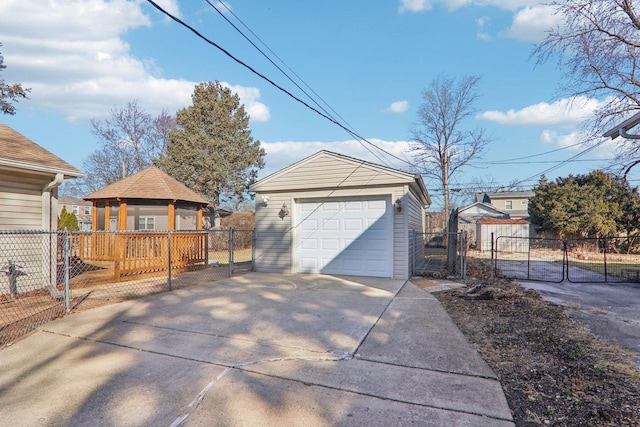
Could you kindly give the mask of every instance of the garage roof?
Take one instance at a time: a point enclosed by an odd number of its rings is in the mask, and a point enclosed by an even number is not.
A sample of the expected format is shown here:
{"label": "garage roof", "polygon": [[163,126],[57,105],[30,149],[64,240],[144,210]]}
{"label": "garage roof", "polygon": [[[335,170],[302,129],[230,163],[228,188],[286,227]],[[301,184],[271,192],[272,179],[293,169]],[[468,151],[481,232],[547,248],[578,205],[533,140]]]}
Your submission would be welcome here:
{"label": "garage roof", "polygon": [[300,190],[375,187],[408,184],[424,205],[429,205],[431,201],[421,176],[365,161],[333,152],[323,150],[266,177],[253,184],[250,188],[250,192],[283,192]]}

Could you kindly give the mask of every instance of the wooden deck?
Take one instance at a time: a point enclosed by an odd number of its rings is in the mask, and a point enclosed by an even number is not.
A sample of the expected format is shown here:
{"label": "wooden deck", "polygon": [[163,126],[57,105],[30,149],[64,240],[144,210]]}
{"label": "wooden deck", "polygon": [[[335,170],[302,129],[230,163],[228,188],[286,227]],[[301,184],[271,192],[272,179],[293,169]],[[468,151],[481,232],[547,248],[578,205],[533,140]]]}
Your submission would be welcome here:
{"label": "wooden deck", "polygon": [[92,286],[97,284],[118,282],[167,275],[170,262],[172,273],[191,271],[208,268],[207,233],[179,232],[168,233],[145,232],[91,232],[91,233],[73,233],[70,245],[71,252],[70,261],[71,279],[69,285],[73,288]]}

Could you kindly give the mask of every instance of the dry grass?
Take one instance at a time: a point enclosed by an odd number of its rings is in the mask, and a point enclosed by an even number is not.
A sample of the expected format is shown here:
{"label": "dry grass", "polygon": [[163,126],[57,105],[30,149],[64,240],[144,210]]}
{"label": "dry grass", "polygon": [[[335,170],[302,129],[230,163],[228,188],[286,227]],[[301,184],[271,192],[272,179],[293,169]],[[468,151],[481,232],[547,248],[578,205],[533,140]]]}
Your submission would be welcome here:
{"label": "dry grass", "polygon": [[543,300],[535,291],[527,290],[509,281],[490,279],[488,267],[481,261],[470,260],[470,275],[475,277],[472,289],[459,290],[437,295],[456,323],[498,375],[518,426],[556,425],[565,426],[640,426],[640,371],[634,368],[626,354],[621,350],[599,341],[566,316],[564,308]]}

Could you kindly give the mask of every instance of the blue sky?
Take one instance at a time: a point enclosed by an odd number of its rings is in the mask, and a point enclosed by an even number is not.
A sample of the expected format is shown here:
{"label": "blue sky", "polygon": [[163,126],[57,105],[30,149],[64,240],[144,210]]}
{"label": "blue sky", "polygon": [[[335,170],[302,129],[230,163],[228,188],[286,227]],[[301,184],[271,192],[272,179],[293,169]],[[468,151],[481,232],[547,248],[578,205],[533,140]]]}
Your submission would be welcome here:
{"label": "blue sky", "polygon": [[[477,114],[464,125],[470,128],[485,128],[494,138],[483,158],[457,176],[451,186],[465,188],[475,177],[503,184],[524,180],[523,187],[530,188],[545,169],[560,166],[546,173],[549,178],[587,172],[607,165],[613,153],[610,142],[570,163],[560,165],[587,147],[579,145],[580,125],[600,101],[590,98],[572,103],[556,96],[562,72],[553,63],[537,65],[531,56],[535,43],[543,39],[546,29],[559,24],[551,8],[533,0],[330,0],[326,2],[230,0],[225,3],[291,69],[359,134],[395,156],[412,161],[409,142],[423,91],[433,79],[441,75],[458,78],[468,75],[481,76]],[[306,108],[140,0],[3,0],[0,4],[0,40],[6,67],[2,74],[7,83],[19,82],[32,89],[29,100],[20,101],[16,116],[0,116],[1,121],[77,167],[97,146],[88,121],[109,118],[110,111],[136,98],[149,113],[172,112],[189,105],[193,86],[200,81],[219,80],[238,93],[251,117],[252,135],[262,143],[267,153],[261,178],[313,153],[325,149],[406,170],[413,167],[381,152],[375,157],[345,131]],[[157,2],[246,63],[307,102],[299,90],[230,26],[206,1],[163,0]],[[425,178],[437,209],[440,205],[437,182]],[[248,34],[248,30],[226,11],[226,16]]]}

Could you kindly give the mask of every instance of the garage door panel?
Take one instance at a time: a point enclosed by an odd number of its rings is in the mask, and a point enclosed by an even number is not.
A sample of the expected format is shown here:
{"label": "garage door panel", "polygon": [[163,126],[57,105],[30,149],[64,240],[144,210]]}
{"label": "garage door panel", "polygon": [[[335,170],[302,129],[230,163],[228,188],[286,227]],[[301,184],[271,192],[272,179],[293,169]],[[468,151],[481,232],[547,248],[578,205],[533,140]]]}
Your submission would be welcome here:
{"label": "garage door panel", "polygon": [[359,218],[346,218],[344,221],[344,231],[359,231],[359,232],[363,231],[363,219]]}
{"label": "garage door panel", "polygon": [[302,249],[309,250],[314,250],[318,249],[319,245],[318,244],[318,239],[312,238],[307,238],[302,241],[301,244]]}
{"label": "garage door panel", "polygon": [[323,250],[329,250],[336,251],[340,249],[340,240],[338,239],[322,239],[322,244],[321,246]]}
{"label": "garage door panel", "polygon": [[[391,277],[392,273],[393,221],[393,210],[389,199],[380,198],[375,200],[357,199],[341,199],[324,202],[297,202],[297,211],[301,224],[296,239],[296,271],[317,273]],[[314,242],[307,245],[306,240]]]}

